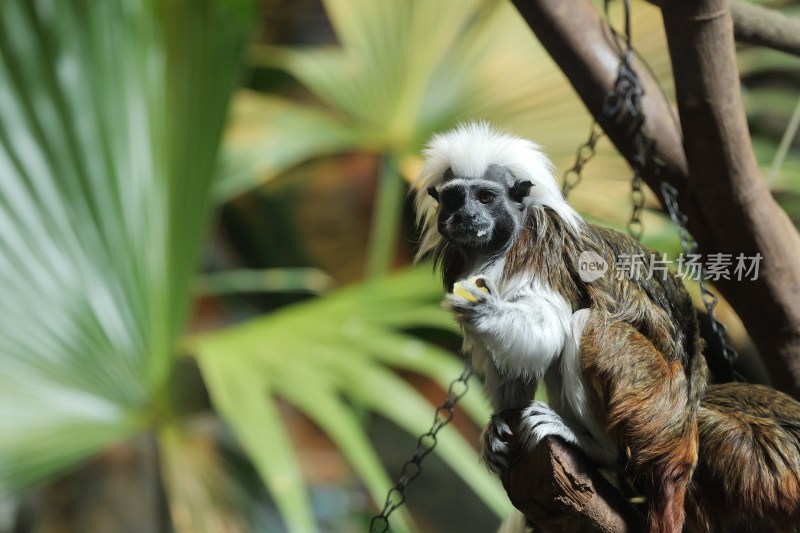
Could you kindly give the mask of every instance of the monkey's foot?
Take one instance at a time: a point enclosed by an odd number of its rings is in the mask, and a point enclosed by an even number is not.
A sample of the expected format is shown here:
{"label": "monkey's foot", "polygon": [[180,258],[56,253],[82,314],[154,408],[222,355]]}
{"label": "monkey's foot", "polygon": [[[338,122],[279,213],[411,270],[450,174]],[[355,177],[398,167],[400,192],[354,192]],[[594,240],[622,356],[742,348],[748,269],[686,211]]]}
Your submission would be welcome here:
{"label": "monkey's foot", "polygon": [[482,445],[481,456],[483,461],[492,472],[499,473],[508,468],[511,464],[515,450],[511,443],[512,432],[510,427],[505,420],[502,414],[494,414],[482,434]]}
{"label": "monkey's foot", "polygon": [[546,403],[539,401],[534,401],[528,407],[523,410],[520,425],[521,440],[524,444],[527,450],[532,450],[545,437],[551,435],[560,437],[567,442],[578,444],[578,437],[556,412],[549,407]]}

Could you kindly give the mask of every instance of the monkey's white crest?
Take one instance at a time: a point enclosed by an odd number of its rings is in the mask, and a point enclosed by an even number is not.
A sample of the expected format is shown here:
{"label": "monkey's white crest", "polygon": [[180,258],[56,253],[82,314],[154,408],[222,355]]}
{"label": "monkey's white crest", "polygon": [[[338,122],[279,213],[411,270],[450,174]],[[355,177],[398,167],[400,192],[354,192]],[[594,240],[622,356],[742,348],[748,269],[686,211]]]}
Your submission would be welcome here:
{"label": "monkey's white crest", "polygon": [[481,178],[490,165],[499,165],[509,170],[517,180],[529,180],[534,184],[525,202],[528,209],[545,206],[550,208],[571,228],[577,231],[582,219],[566,201],[553,175],[553,164],[535,143],[495,128],[485,121],[464,123],[449,131],[434,135],[423,152],[425,159],[422,170],[416,182],[416,208],[418,223],[423,224],[425,233],[418,253],[418,259],[436,248],[442,239],[436,228],[436,217],[437,203],[427,192],[428,188],[441,186],[448,168],[458,177]]}

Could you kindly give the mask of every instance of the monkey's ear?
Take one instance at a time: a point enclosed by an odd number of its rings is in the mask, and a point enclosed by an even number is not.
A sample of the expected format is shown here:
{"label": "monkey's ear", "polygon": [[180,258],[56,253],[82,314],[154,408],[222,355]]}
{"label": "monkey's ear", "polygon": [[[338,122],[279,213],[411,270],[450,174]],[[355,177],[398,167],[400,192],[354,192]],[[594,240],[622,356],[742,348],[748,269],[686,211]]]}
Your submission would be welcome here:
{"label": "monkey's ear", "polygon": [[434,186],[430,186],[427,190],[427,193],[438,202],[439,202],[440,198],[439,193]]}
{"label": "monkey's ear", "polygon": [[527,197],[531,189],[534,185],[531,181],[527,180],[522,181],[517,181],[511,188],[509,192],[511,199],[517,202],[521,203],[525,197]]}

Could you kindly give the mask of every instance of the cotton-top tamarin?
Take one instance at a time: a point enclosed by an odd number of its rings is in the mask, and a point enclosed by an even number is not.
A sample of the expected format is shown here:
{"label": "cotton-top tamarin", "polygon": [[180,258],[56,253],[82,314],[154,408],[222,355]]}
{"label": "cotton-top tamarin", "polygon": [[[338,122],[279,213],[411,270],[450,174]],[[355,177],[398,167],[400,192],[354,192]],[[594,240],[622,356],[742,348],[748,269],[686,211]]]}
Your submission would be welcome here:
{"label": "cotton-top tamarin", "polygon": [[[510,431],[499,412],[523,409],[520,438],[530,450],[546,435],[557,435],[580,447],[600,465],[618,469],[633,477],[648,498],[648,526],[650,533],[680,533],[685,520],[684,499],[698,458],[698,410],[706,388],[707,370],[692,301],[680,280],[664,270],[650,277],[633,269],[618,272],[618,259],[652,253],[627,235],[588,224],[567,203],[554,179],[550,162],[537,145],[482,123],[470,123],[433,137],[426,150],[415,202],[424,233],[418,256],[432,256],[442,272],[448,295],[444,303],[463,327],[465,348],[496,412],[483,434],[483,458],[496,471],[508,467],[510,452],[503,434]],[[580,257],[606,262],[606,273],[582,275]],[[540,380],[546,386],[550,405],[531,400]]]}

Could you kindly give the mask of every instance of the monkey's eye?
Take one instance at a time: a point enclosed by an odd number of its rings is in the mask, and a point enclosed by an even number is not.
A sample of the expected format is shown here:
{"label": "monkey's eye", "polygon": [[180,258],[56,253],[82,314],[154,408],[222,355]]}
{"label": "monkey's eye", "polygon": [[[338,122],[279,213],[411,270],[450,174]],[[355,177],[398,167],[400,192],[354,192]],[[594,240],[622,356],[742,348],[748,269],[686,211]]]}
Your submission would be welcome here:
{"label": "monkey's eye", "polygon": [[496,195],[492,192],[488,190],[483,190],[478,193],[478,199],[480,203],[485,204],[489,204],[495,199]]}

